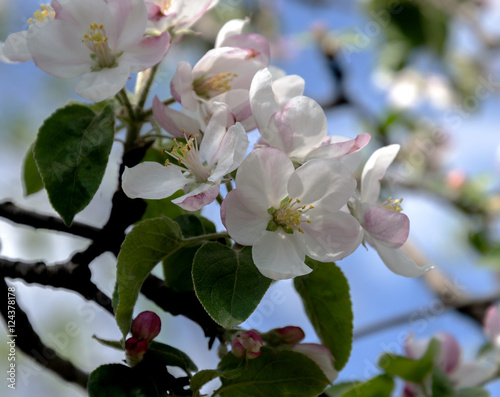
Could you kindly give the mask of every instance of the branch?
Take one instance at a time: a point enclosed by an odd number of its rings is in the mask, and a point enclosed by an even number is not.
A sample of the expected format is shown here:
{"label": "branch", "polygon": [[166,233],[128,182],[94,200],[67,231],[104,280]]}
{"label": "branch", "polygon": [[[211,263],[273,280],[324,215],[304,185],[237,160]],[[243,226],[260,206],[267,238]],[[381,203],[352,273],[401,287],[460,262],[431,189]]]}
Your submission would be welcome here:
{"label": "branch", "polygon": [[[8,336],[9,341],[14,341],[16,346],[27,355],[44,367],[52,371],[68,382],[74,383],[86,389],[88,381],[88,375],[73,365],[73,363],[58,356],[54,350],[44,345],[36,332],[34,331],[26,314],[21,308],[16,299],[15,316],[15,337]],[[6,299],[8,295],[8,286],[3,278],[0,282],[0,293]],[[5,303],[0,306],[0,311],[5,323],[8,324],[8,308]]]}
{"label": "branch", "polygon": [[142,294],[154,302],[164,310],[174,315],[182,315],[192,320],[201,326],[206,336],[210,338],[209,347],[211,347],[215,339],[221,337],[226,331],[216,323],[207,313],[197,298],[194,292],[176,292],[169,288],[164,281],[150,274],[144,283],[141,289]]}
{"label": "branch", "polygon": [[0,274],[2,278],[8,277],[14,279],[21,279],[28,283],[34,283],[73,291],[78,293],[87,300],[95,302],[112,314],[113,312],[111,300],[90,281],[90,269],[86,266],[80,265],[71,261],[63,264],[48,266],[43,262],[28,263],[17,261],[13,262],[4,258],[0,258]]}
{"label": "branch", "polygon": [[100,229],[81,223],[75,222],[68,228],[61,219],[51,216],[43,215],[17,207],[14,203],[8,201],[6,202],[0,203],[0,217],[13,221],[14,223],[27,225],[37,229],[45,229],[58,231],[94,240],[99,233]]}

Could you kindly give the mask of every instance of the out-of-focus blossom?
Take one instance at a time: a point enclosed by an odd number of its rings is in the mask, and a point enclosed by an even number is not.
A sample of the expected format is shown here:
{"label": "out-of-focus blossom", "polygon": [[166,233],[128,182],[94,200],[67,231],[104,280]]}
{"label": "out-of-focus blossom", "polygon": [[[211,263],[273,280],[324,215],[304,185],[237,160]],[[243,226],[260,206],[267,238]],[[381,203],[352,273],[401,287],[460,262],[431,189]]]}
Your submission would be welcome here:
{"label": "out-of-focus blossom", "polygon": [[219,192],[219,188],[224,176],[235,170],[242,162],[248,147],[248,137],[240,122],[228,127],[228,110],[225,105],[221,105],[210,120],[201,143],[198,148],[198,135],[186,135],[186,144],[176,141],[169,154],[178,164],[167,162],[165,166],[155,162],[143,162],[132,168],[126,168],[122,178],[122,186],[125,193],[132,198],[160,199],[168,197],[181,188],[186,194],[171,201],[188,211],[195,211],[214,201]]}
{"label": "out-of-focus blossom", "polygon": [[[146,69],[158,63],[166,54],[170,45],[170,35],[166,32],[158,36],[144,36],[147,18],[146,7],[143,0],[68,0],[64,1],[52,0],[53,9],[47,16],[43,16],[45,20],[32,25],[27,33],[26,46],[36,65],[46,72],[60,78],[72,78],[81,77],[75,88],[78,94],[87,100],[100,101],[113,96],[125,86],[130,74]],[[4,55],[6,52],[7,42],[4,46]]]}
{"label": "out-of-focus blossom", "polygon": [[332,354],[329,349],[324,346],[319,344],[307,343],[299,344],[292,347],[290,350],[295,351],[301,353],[305,355],[314,361],[320,368],[331,383],[338,377],[338,373],[334,367],[334,358]]}
{"label": "out-of-focus blossom", "polygon": [[335,159],[319,159],[311,160],[296,170],[292,162],[284,152],[274,148],[261,148],[254,151],[243,161],[236,176],[236,189],[228,194],[221,208],[221,216],[230,236],[239,244],[252,246],[252,254],[254,262],[262,274],[275,280],[291,278],[309,273],[311,269],[303,263],[306,255],[318,261],[329,262],[342,259],[353,252],[360,245],[361,237],[359,222],[349,214],[340,210],[354,192],[356,183],[348,169]]}
{"label": "out-of-focus blossom", "polygon": [[274,79],[269,69],[263,69],[258,72],[253,79],[249,94],[253,115],[257,123],[262,139],[259,143],[280,149],[284,152],[297,164],[302,164],[309,160],[317,158],[338,158],[356,152],[365,146],[370,140],[369,134],[361,134],[355,139],[342,141],[327,137],[327,121],[323,110],[319,104],[310,98],[303,96],[304,82],[299,76],[292,75]]}
{"label": "out-of-focus blossom", "polygon": [[399,150],[399,145],[389,145],[374,152],[365,165],[361,178],[361,190],[359,195],[354,196],[354,200],[349,203],[350,212],[357,218],[364,230],[364,240],[376,249],[379,255],[389,269],[397,274],[409,277],[419,276],[426,272],[431,267],[420,267],[405,255],[399,249],[407,240],[409,232],[409,220],[407,216],[401,213],[402,209],[401,204],[402,199],[393,200],[389,198],[385,203],[379,205],[380,181],[385,175],[387,169],[396,156]]}
{"label": "out-of-focus blossom", "polygon": [[260,350],[263,345],[263,342],[261,337],[256,331],[250,330],[249,331],[239,332],[235,335],[232,341],[231,350],[234,355],[238,358],[242,359],[246,357],[248,359],[254,359],[258,357],[262,354],[261,350]]}
{"label": "out-of-focus blossom", "polygon": [[218,0],[153,0],[146,2],[148,13],[148,30],[158,33],[168,31],[173,35],[178,35],[189,31],[190,27],[203,16],[206,12],[217,4]]}
{"label": "out-of-focus blossom", "polygon": [[500,353],[500,318],[499,305],[493,305],[488,308],[484,320],[484,330],[486,334],[491,342],[494,348]]}

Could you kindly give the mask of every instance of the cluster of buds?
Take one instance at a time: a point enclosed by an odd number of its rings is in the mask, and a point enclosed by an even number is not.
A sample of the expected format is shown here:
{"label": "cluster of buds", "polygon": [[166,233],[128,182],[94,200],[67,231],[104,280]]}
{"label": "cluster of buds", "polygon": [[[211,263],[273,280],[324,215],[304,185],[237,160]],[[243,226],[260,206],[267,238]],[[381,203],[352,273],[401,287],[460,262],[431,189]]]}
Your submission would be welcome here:
{"label": "cluster of buds", "polygon": [[161,321],[158,315],[150,311],[145,311],[141,313],[133,320],[131,329],[132,337],[127,339],[125,344],[127,361],[129,365],[133,366],[139,363],[143,358],[148,349],[151,342],[160,332],[161,328]]}

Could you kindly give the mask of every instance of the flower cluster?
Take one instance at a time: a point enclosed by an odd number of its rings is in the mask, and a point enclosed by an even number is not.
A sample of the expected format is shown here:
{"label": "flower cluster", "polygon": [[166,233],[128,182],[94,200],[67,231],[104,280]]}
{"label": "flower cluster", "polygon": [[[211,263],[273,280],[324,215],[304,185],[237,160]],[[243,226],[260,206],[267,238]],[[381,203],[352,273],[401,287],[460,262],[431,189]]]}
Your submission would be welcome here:
{"label": "flower cluster", "polygon": [[148,350],[150,342],[160,333],[161,327],[161,320],[154,312],[148,311],[144,311],[137,316],[132,323],[131,331],[132,337],[128,338],[125,344],[127,361],[131,366],[135,365],[141,361]]}
{"label": "flower cluster", "polygon": [[[276,280],[291,278],[309,273],[311,269],[305,264],[306,256],[321,262],[330,262],[342,259],[354,252],[361,243],[373,246],[387,266],[395,273],[410,277],[421,275],[427,268],[417,266],[399,250],[408,238],[410,220],[402,212],[401,199],[379,202],[380,183],[399,150],[399,145],[390,145],[374,152],[363,169],[359,188],[354,175],[371,136],[362,133],[353,139],[328,135],[326,116],[320,105],[304,94],[304,80],[270,66],[270,45],[262,35],[245,32],[249,20],[230,20],[220,29],[213,47],[193,67],[187,62],[179,62],[170,84],[171,95],[181,108],[173,109],[158,97],[154,98],[152,111],[155,121],[174,139],[171,148],[164,148],[169,157],[165,163],[145,162],[123,172],[123,191],[131,198],[162,199],[182,189],[185,194],[172,201],[187,211],[196,211],[218,199],[221,204],[221,217],[230,237],[238,244],[252,246],[253,260],[263,275]],[[53,0],[51,5],[43,5],[30,20],[28,30],[10,35],[2,46],[2,59],[11,62],[32,60],[42,70],[62,78],[81,77],[75,89],[85,99],[99,101],[112,97],[123,88],[130,74],[158,65],[171,46],[171,37],[180,38],[216,2],[212,0],[172,1],[113,0],[63,1]],[[253,150],[247,157],[249,142],[246,133],[257,128],[261,136]],[[220,184],[226,184],[229,191],[225,198],[220,195]]]}

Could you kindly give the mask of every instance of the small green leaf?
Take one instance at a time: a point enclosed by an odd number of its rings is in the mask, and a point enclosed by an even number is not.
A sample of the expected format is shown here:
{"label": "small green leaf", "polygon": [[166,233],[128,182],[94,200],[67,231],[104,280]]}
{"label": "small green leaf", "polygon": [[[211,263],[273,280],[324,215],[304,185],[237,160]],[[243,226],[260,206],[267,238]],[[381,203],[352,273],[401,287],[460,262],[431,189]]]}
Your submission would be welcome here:
{"label": "small green leaf", "polygon": [[301,397],[316,397],[325,389],[329,382],[323,372],[316,363],[306,356],[296,352],[285,350],[276,352],[269,348],[263,346],[261,356],[255,359],[249,360],[245,371],[238,377],[230,379],[221,377],[222,387],[216,392],[222,397],[274,396]]}
{"label": "small green leaf", "polygon": [[23,187],[25,196],[28,196],[42,190],[44,186],[33,155],[33,145],[31,145],[28,151],[24,160],[23,169]]}
{"label": "small green leaf", "polygon": [[154,397],[159,396],[157,389],[152,380],[142,373],[138,373],[131,368],[120,364],[107,364],[99,367],[90,374],[88,385],[88,391],[89,397]]}
{"label": "small green leaf", "polygon": [[432,339],[426,351],[422,357],[417,360],[406,357],[395,355],[391,353],[387,353],[381,356],[378,363],[379,367],[386,371],[387,374],[399,377],[407,381],[415,383],[421,383],[431,372],[434,365],[434,358],[439,351],[440,345],[439,341]]}
{"label": "small green leaf", "polygon": [[390,397],[395,385],[393,378],[387,375],[380,375],[366,382],[360,383],[352,383],[350,388],[345,388],[341,394],[337,393],[338,386],[334,385],[333,389],[326,394],[331,397],[356,397],[360,396],[367,397]]}
{"label": "small green leaf", "polygon": [[306,313],[323,345],[330,349],[335,359],[335,368],[340,371],[347,362],[350,354],[352,343],[353,317],[348,282],[340,269],[333,263],[323,263],[307,258],[305,264],[314,269],[312,273],[294,279],[294,286],[302,299]]}
{"label": "small green leaf", "polygon": [[148,354],[154,354],[158,360],[166,365],[179,367],[189,374],[198,370],[197,366],[194,363],[190,358],[190,357],[180,350],[173,347],[156,341],[152,341],[149,346]]}
{"label": "small green leaf", "polygon": [[207,383],[212,380],[217,378],[223,374],[219,371],[214,369],[210,369],[208,370],[203,370],[196,373],[191,380],[190,387],[194,397],[200,397],[200,389]]}
{"label": "small green leaf", "polygon": [[447,397],[455,397],[455,393],[453,385],[451,381],[447,376],[444,370],[443,370],[438,366],[434,366],[432,374],[432,396]]}
{"label": "small green leaf", "polygon": [[113,341],[102,339],[94,335],[92,337],[102,344],[106,346],[121,350],[124,350],[124,348],[121,343],[120,341]]}
{"label": "small green leaf", "polygon": [[178,224],[165,217],[144,220],[138,223],[126,237],[118,256],[117,271],[117,280],[119,300],[116,312],[116,321],[125,339],[130,327],[134,307],[143,282],[157,264],[178,250],[182,245],[182,237]]}
{"label": "small green leaf", "polygon": [[194,258],[192,274],[195,291],[198,298],[211,317],[220,325],[226,328],[232,328],[246,320],[255,309],[271,284],[271,280],[263,276],[253,264],[251,247],[246,247],[240,251],[235,251],[228,247],[214,242],[208,242],[199,249]]}
{"label": "small green leaf", "polygon": [[455,392],[455,397],[490,397],[490,393],[488,391],[478,387],[473,387],[471,388],[464,388],[459,390]]}
{"label": "small green leaf", "polygon": [[99,187],[105,171],[114,137],[115,121],[113,109],[108,106],[98,115],[86,106],[80,105],[70,105],[58,110],[47,119],[39,130],[34,147],[34,158],[52,205],[68,226],[72,223],[74,216],[88,205]]}
{"label": "small green leaf", "polygon": [[191,381],[190,386],[193,393],[194,397],[199,397],[199,391],[203,385],[218,377],[232,379],[240,376],[246,368],[246,361],[237,358],[229,351],[222,359],[219,364],[217,369],[205,370],[199,372],[194,375]]}

